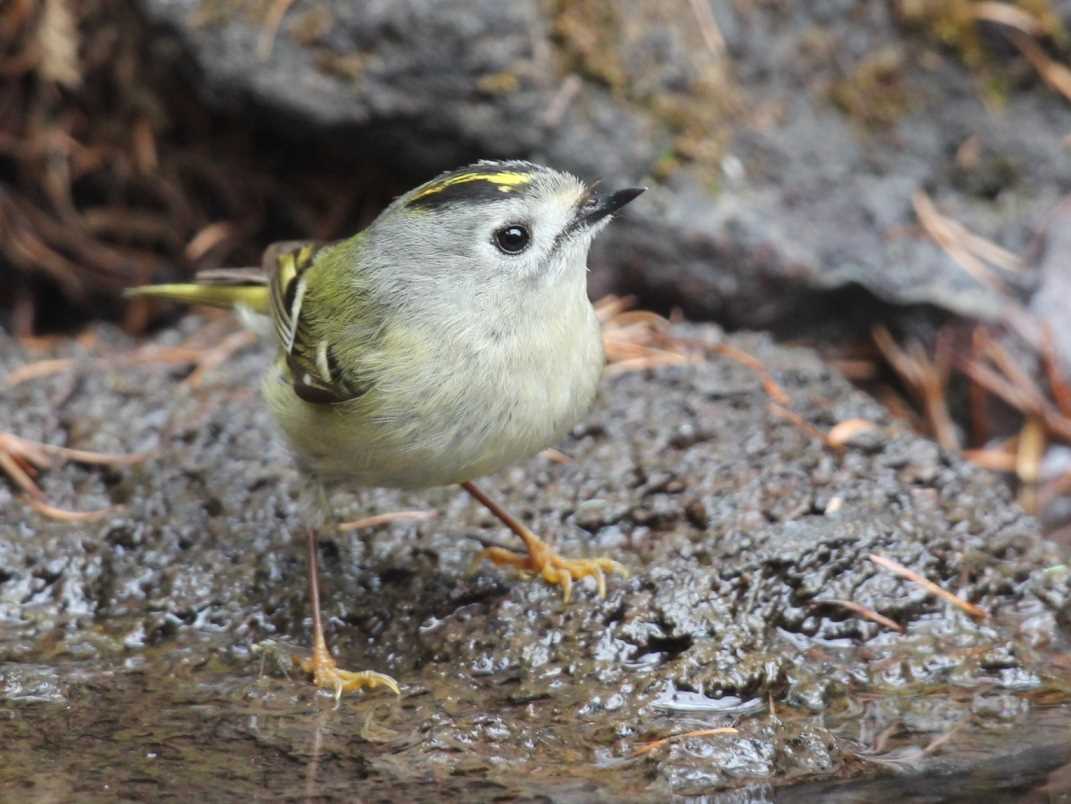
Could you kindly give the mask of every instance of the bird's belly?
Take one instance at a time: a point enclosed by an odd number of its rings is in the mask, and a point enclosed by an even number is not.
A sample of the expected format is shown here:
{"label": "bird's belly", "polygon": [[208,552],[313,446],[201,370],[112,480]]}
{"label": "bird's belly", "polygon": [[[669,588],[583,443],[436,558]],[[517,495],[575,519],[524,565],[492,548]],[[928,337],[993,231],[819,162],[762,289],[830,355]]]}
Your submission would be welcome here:
{"label": "bird's belly", "polygon": [[362,485],[404,488],[419,488],[462,482],[493,473],[558,441],[590,407],[602,369],[601,340],[596,329],[592,338],[574,335],[569,352],[555,350],[542,361],[528,355],[516,360],[516,353],[505,347],[467,356],[462,362],[446,360],[414,368],[411,374],[381,381],[363,397],[335,406],[312,405],[297,398],[281,375],[266,377],[265,393],[299,463],[326,481],[343,480]]}

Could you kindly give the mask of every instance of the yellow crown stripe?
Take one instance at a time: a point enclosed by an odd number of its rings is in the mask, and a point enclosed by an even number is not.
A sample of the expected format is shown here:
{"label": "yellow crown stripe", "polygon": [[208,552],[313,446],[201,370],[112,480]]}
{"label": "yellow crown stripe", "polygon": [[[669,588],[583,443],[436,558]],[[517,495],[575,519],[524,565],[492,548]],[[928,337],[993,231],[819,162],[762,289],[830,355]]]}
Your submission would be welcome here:
{"label": "yellow crown stripe", "polygon": [[457,174],[433,183],[418,191],[411,197],[410,201],[414,201],[440,192],[452,186],[471,182],[482,181],[497,185],[502,192],[510,192],[516,186],[529,183],[532,179],[531,175],[526,173],[507,171],[491,173],[472,172]]}

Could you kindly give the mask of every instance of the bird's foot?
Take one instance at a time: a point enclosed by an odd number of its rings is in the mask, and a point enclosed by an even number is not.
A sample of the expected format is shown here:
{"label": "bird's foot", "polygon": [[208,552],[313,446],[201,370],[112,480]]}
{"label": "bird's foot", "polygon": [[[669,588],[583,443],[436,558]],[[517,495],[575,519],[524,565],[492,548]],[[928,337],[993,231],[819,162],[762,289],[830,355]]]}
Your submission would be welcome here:
{"label": "bird's foot", "polygon": [[561,587],[564,603],[570,602],[573,581],[589,577],[595,578],[599,598],[604,597],[606,592],[606,574],[615,573],[627,577],[629,571],[618,562],[607,557],[600,557],[588,559],[572,559],[563,557],[530,531],[526,539],[529,549],[528,554],[522,554],[500,547],[487,547],[478,554],[474,561],[474,566],[486,559],[499,566],[510,566],[524,573],[540,575],[546,583]]}
{"label": "bird's foot", "polygon": [[312,676],[314,684],[320,688],[333,690],[337,702],[343,693],[353,692],[365,688],[385,687],[400,696],[400,690],[396,681],[387,675],[372,671],[353,672],[338,668],[335,661],[328,651],[316,647],[309,658],[301,659],[293,657],[294,664]]}

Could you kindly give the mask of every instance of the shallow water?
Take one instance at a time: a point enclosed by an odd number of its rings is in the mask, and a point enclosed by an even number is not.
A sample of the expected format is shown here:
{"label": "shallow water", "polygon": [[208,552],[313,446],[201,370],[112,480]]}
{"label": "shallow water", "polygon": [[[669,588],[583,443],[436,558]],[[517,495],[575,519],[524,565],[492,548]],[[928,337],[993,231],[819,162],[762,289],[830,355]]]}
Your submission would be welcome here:
{"label": "shallow water", "polygon": [[[841,772],[865,778],[842,781],[744,784],[739,791],[681,799],[709,801],[958,801],[1020,801],[1032,789],[1042,802],[1066,800],[1071,788],[1071,705],[1030,701],[1031,695],[959,690],[955,694],[973,700],[975,714],[952,723],[943,734],[932,731],[942,719],[940,696],[901,696],[892,707],[876,695],[855,699],[856,710],[818,718],[791,710],[746,712],[729,719],[689,710],[668,717],[651,712],[651,730],[679,733],[714,723],[735,722],[741,734],[688,738],[639,755],[643,742],[600,734],[563,694],[528,701],[490,677],[477,698],[470,682],[454,684],[440,674],[430,674],[424,686],[407,679],[401,699],[385,693],[336,701],[299,679],[275,675],[271,658],[243,657],[225,639],[200,637],[130,654],[123,662],[71,661],[0,664],[0,722],[5,750],[0,755],[0,791],[8,801],[207,800],[462,800],[661,801],[671,790],[700,789],[711,781],[703,762],[717,760],[720,774],[754,766],[768,736],[792,732],[791,722],[823,720],[854,761]],[[775,750],[820,753],[825,749],[802,740],[774,741]],[[1014,708],[1015,717],[986,718],[995,708]]]}

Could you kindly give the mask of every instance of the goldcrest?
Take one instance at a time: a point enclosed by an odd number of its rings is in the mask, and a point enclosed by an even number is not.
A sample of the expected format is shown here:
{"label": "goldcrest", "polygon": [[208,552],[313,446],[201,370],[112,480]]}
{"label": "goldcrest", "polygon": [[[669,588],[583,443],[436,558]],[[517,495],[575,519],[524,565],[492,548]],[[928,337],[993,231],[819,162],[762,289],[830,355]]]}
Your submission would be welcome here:
{"label": "goldcrest", "polygon": [[[267,249],[261,269],[229,269],[199,273],[195,283],[134,288],[129,294],[238,308],[270,319],[278,356],[263,378],[263,394],[301,470],[313,488],[344,481],[361,486],[417,488],[460,483],[526,542],[527,555],[489,546],[479,556],[541,576],[569,597],[572,581],[591,575],[603,593],[606,573],[625,570],[610,558],[570,559],[562,557],[479,490],[472,482],[554,444],[578,422],[592,404],[604,363],[600,326],[586,292],[587,256],[593,239],[617,211],[644,191],[640,187],[605,193],[569,174],[527,162],[483,161],[439,176],[394,200],[365,230],[348,239],[327,244],[282,242]],[[319,684],[340,691],[367,686],[397,687],[387,675],[338,670],[326,648],[319,613],[314,529],[308,531],[314,641],[313,658],[303,663]]]}

